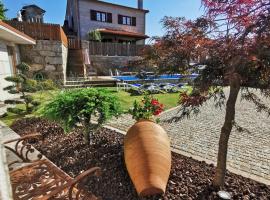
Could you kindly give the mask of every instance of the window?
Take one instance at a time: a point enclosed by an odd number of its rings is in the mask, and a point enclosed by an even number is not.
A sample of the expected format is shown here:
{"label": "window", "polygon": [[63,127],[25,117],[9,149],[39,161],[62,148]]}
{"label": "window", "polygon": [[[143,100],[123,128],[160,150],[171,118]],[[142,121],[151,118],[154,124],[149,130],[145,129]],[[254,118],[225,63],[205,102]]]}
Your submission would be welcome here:
{"label": "window", "polygon": [[131,25],[131,17],[123,16],[123,24],[126,25]]}
{"label": "window", "polygon": [[90,11],[91,15],[91,20],[96,21],[103,22],[112,23],[112,13],[108,13],[94,10],[92,10]]}
{"label": "window", "polygon": [[128,16],[118,15],[118,23],[123,25],[136,26],[136,17],[132,17]]}

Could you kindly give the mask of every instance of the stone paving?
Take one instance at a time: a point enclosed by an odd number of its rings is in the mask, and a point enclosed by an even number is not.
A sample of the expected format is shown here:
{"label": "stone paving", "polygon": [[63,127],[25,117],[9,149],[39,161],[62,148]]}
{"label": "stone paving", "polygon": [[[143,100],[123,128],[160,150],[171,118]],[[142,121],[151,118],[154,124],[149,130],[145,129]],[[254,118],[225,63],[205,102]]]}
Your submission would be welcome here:
{"label": "stone paving", "polygon": [[[236,122],[241,126],[249,130],[249,132],[239,132],[234,128],[230,137],[229,143],[228,160],[228,168],[235,172],[268,184],[270,185],[270,119],[265,113],[256,113],[254,104],[243,100],[241,101],[239,97],[236,107]],[[185,119],[180,122],[170,124],[162,122],[161,125],[164,127],[171,139],[171,143],[174,150],[178,150],[186,155],[191,156],[197,159],[204,160],[210,162],[215,163],[217,154],[219,137],[221,128],[224,121],[225,113],[225,108],[221,109],[217,109],[213,106],[213,102],[209,102],[201,108],[201,112],[198,116],[194,116],[188,119]],[[107,125],[126,131],[134,122],[130,116],[126,115],[120,118],[111,120]],[[177,115],[178,109],[174,109],[161,115],[161,120],[165,120]],[[270,100],[263,100],[267,103],[270,104]],[[225,93],[228,94],[228,89]]]}
{"label": "stone paving", "polygon": [[6,111],[7,106],[4,104],[3,105],[0,101],[0,116],[4,114]]}

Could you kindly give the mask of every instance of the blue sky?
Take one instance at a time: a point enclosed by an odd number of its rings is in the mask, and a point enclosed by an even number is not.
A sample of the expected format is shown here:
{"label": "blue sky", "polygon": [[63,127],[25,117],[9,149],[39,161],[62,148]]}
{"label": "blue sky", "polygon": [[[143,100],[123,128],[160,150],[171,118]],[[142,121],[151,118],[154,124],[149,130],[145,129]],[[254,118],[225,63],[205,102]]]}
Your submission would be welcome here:
{"label": "blue sky", "polygon": [[[162,35],[162,26],[159,21],[165,16],[183,16],[189,19],[193,19],[199,16],[203,13],[203,8],[201,8],[201,0],[144,0],[144,8],[150,10],[150,13],[147,14],[147,34],[150,36]],[[6,8],[8,8],[7,16],[10,18],[16,17],[16,13],[25,5],[30,4],[35,4],[47,11],[45,15],[45,21],[48,23],[54,23],[63,24],[65,14],[66,0],[2,0]],[[105,1],[125,5],[135,7],[137,6],[137,0],[103,0]]]}

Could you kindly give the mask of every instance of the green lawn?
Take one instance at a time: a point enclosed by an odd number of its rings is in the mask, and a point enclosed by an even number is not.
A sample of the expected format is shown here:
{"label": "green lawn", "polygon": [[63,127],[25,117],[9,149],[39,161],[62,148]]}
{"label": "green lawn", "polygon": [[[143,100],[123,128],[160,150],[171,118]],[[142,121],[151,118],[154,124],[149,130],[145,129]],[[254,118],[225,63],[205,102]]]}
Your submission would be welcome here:
{"label": "green lawn", "polygon": [[[117,92],[116,88],[106,88],[109,90],[119,98],[123,111],[128,111],[133,105],[133,103],[135,100],[140,101],[142,98],[142,96],[132,96],[127,92],[123,91],[119,91]],[[179,93],[175,93],[171,94],[157,94],[153,96],[158,99],[162,104],[164,104],[166,110],[176,106],[178,101]]]}
{"label": "green lawn", "polygon": [[[124,112],[128,111],[128,109],[132,107],[133,103],[135,100],[140,101],[142,97],[143,96],[132,96],[128,93],[124,91],[120,91],[118,92],[115,87],[108,87],[110,88],[105,88],[108,89],[113,94],[119,97],[119,99],[121,103],[122,108]],[[161,94],[153,95],[165,106],[165,110],[172,108],[176,106],[179,98],[179,93],[174,93],[172,94]],[[60,90],[55,90],[53,91],[46,91],[38,92],[33,95],[35,99],[41,102],[41,106],[49,102],[54,96],[60,92]],[[1,119],[2,121],[8,125],[11,125],[14,120],[25,117],[25,116],[21,115],[16,115],[9,113],[7,117]],[[39,114],[38,113],[37,111],[31,115],[28,115],[27,117],[35,116]],[[22,105],[18,105],[19,108]]]}
{"label": "green lawn", "polygon": [[[46,91],[38,92],[34,94],[33,95],[35,100],[39,101],[41,102],[41,106],[45,104],[45,103],[50,101],[59,91],[60,90],[56,90],[52,91]],[[29,117],[37,115],[37,112],[36,112],[31,115],[26,115],[28,116],[22,115],[17,115],[10,113],[8,113],[8,116],[1,119],[0,120],[2,121],[9,126],[13,123],[12,122],[18,119],[25,117]],[[17,105],[18,108],[22,108],[24,106],[22,105]]]}

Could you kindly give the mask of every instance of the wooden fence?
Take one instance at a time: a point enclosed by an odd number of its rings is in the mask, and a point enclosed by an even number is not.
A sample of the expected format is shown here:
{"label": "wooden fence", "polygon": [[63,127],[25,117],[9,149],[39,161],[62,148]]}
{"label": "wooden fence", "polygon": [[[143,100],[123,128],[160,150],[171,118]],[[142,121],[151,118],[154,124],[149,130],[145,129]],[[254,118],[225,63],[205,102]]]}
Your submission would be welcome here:
{"label": "wooden fence", "polygon": [[89,44],[89,54],[92,55],[112,56],[140,56],[142,49],[146,46],[144,45],[129,44],[113,43],[97,42],[91,41]]}
{"label": "wooden fence", "polygon": [[45,40],[62,41],[62,42],[67,48],[68,44],[68,40],[67,37],[64,32],[61,26],[57,24],[36,23],[12,21],[5,21],[5,23],[6,23],[20,31],[24,33],[37,40]]}
{"label": "wooden fence", "polygon": [[77,37],[75,36],[68,36],[68,48],[71,49],[81,49],[82,48],[81,44],[81,40],[77,39]]}

